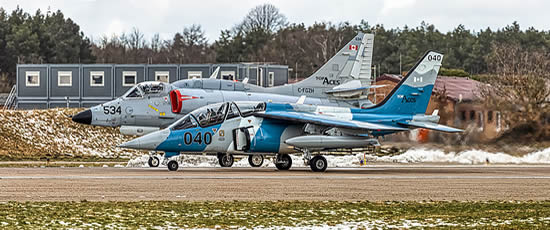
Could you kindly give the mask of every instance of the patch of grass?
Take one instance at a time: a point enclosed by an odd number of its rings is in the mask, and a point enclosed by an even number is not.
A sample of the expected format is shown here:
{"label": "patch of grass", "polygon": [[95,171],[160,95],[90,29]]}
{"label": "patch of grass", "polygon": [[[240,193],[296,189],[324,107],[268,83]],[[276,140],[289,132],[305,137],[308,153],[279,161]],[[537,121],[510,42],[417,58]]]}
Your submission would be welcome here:
{"label": "patch of grass", "polygon": [[483,228],[516,229],[548,228],[550,223],[550,201],[536,202],[381,202],[317,202],[295,201],[267,201],[263,202],[249,201],[225,201],[197,202],[175,201],[115,202],[82,202],[14,202],[0,203],[0,228],[31,228],[39,226],[43,228],[146,228],[164,227],[193,228],[273,227],[278,226],[334,226],[340,224],[362,228],[380,227],[385,228],[399,228],[415,226],[422,228],[440,227],[447,228]]}

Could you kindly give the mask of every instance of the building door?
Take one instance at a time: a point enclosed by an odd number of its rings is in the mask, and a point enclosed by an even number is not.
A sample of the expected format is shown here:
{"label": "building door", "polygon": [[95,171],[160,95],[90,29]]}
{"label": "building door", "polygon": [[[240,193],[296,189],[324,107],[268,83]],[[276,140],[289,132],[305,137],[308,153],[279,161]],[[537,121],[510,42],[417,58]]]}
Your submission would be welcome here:
{"label": "building door", "polygon": [[264,86],[263,79],[263,69],[260,67],[258,67],[257,82],[258,86]]}

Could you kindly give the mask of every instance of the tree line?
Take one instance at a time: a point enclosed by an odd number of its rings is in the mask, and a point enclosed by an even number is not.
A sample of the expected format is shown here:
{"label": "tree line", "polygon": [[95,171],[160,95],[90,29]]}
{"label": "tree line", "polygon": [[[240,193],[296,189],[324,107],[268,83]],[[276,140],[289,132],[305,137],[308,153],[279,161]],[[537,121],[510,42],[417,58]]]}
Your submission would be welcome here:
{"label": "tree line", "polygon": [[264,4],[251,9],[237,25],[222,31],[220,37],[213,42],[209,42],[201,25],[189,25],[169,39],[161,39],[158,33],[148,39],[138,28],[134,28],[128,33],[109,36],[105,35],[95,39],[85,36],[78,25],[60,11],[43,13],[39,9],[32,15],[18,8],[9,13],[0,7],[0,70],[11,82],[15,82],[16,63],[151,63],[155,64],[174,63],[256,62],[266,62],[287,65],[293,69],[292,76],[307,77],[324,63],[359,32],[375,33],[373,64],[378,68],[378,73],[401,73],[410,69],[426,50],[436,50],[445,54],[442,74],[460,75],[464,76],[482,74],[490,72],[488,58],[496,44],[512,44],[526,50],[537,50],[541,52],[548,52],[550,48],[550,32],[531,28],[522,30],[517,22],[496,30],[489,28],[478,31],[469,30],[463,25],[459,25],[450,32],[441,32],[434,25],[424,22],[415,27],[387,28],[382,24],[372,25],[365,21],[355,25],[348,23],[319,22],[309,26],[302,23],[288,22],[284,14],[271,4]]}

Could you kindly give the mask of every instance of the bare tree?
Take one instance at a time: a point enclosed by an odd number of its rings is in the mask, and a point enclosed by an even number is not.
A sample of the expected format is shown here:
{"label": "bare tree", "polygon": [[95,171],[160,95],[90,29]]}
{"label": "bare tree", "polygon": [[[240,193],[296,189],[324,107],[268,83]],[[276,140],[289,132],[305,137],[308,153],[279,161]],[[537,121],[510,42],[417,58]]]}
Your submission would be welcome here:
{"label": "bare tree", "polygon": [[[480,93],[486,104],[489,108],[500,111],[511,128],[518,126],[529,124],[539,130],[541,122],[544,122],[550,111],[548,104],[550,95],[550,89],[549,85],[550,77],[550,55],[546,52],[542,50],[527,50],[516,44],[500,44],[498,45],[493,45],[492,51],[487,60],[489,68],[492,73],[487,76],[487,85],[483,87]],[[536,135],[546,135],[540,132]]]}
{"label": "bare tree", "polygon": [[245,32],[258,30],[272,34],[279,30],[287,25],[287,20],[285,16],[279,12],[278,8],[271,4],[263,4],[251,9],[245,17],[242,23],[237,28]]}
{"label": "bare tree", "polygon": [[161,48],[162,44],[160,39],[160,35],[157,33],[155,33],[151,39],[151,50],[154,52],[159,52]]}
{"label": "bare tree", "polygon": [[141,48],[143,48],[144,36],[144,35],[138,28],[134,27],[133,26],[132,30],[128,36],[128,44],[130,49],[133,50],[137,50]]}

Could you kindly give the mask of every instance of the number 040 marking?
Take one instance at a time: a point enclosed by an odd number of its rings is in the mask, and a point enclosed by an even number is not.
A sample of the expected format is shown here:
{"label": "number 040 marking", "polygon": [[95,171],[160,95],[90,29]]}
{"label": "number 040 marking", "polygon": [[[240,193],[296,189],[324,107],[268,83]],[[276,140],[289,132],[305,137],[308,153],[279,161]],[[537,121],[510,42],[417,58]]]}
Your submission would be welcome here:
{"label": "number 040 marking", "polygon": [[204,135],[200,132],[198,132],[193,138],[193,136],[190,132],[186,132],[185,134],[184,132],[184,136],[183,140],[185,145],[191,145],[193,142],[198,144],[201,145],[204,141],[204,144],[208,145],[211,144],[212,140],[212,134],[209,132],[205,132]]}
{"label": "number 040 marking", "polygon": [[441,61],[442,59],[442,55],[428,55],[427,59],[429,60],[427,61]]}

